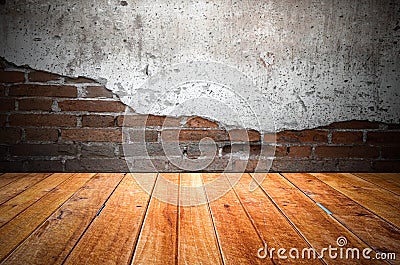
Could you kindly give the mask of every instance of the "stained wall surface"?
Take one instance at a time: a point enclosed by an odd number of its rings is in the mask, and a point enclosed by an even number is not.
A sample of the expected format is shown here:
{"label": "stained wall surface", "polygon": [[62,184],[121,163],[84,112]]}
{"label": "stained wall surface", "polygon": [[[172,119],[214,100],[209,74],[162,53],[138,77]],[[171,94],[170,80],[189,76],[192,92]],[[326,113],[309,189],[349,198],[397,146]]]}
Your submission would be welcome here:
{"label": "stained wall surface", "polygon": [[[200,96],[187,91],[183,97],[170,97],[169,93],[183,94],[182,90],[154,88],[144,89],[143,84],[163,69],[173,65],[196,61],[211,61],[234,68],[254,82],[254,86],[246,86],[235,92],[247,95],[244,104],[269,113],[266,108],[270,106],[277,130],[314,128],[337,121],[354,120],[365,120],[392,123],[398,123],[400,118],[399,56],[400,16],[400,2],[395,0],[329,1],[264,0],[252,1],[199,0],[195,1],[160,0],[146,1],[119,0],[79,1],[7,0],[1,2],[0,15],[0,56],[12,63],[71,77],[82,76],[96,80],[111,90],[139,113],[179,116],[179,112],[171,111],[170,105],[178,105],[189,98]],[[235,115],[228,115],[229,108],[221,108],[220,122],[228,125],[241,126],[263,130],[263,126],[257,127],[249,116],[241,115],[244,121],[239,124]],[[192,110],[191,114],[213,119],[204,111],[206,104],[203,109]],[[147,103],[149,98],[155,101],[151,109]],[[221,105],[230,105],[226,98],[221,101]],[[156,101],[161,97],[170,99]]]}

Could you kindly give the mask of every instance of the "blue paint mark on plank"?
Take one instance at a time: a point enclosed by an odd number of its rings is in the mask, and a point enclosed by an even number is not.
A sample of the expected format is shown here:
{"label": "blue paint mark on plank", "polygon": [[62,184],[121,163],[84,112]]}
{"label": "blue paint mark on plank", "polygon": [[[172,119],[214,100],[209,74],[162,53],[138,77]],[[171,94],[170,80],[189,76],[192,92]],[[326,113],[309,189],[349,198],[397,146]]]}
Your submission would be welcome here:
{"label": "blue paint mark on plank", "polygon": [[319,207],[325,211],[328,215],[332,215],[332,212],[330,211],[320,203],[316,203]]}

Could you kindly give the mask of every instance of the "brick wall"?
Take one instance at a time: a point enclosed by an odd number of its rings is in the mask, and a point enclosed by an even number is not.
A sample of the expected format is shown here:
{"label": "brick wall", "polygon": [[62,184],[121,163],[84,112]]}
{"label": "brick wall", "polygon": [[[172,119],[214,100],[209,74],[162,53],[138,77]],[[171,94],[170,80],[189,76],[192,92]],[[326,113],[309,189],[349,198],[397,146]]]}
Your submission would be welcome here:
{"label": "brick wall", "polygon": [[[190,158],[197,158],[200,154],[198,142],[205,137],[211,137],[222,150],[222,158],[214,153],[208,155],[216,156],[205,171],[235,170],[245,163],[247,171],[252,171],[260,158],[261,141],[270,142],[275,136],[251,131],[236,130],[228,132],[217,123],[197,117],[187,117],[168,119],[168,126],[162,126],[166,117],[138,115],[124,116],[126,108],[112,93],[96,82],[83,78],[75,79],[21,67],[15,67],[1,59],[0,72],[0,171],[65,171],[70,172],[93,171],[130,171],[125,161],[122,145],[122,131],[123,125],[130,128],[131,139],[135,138],[141,125],[146,124],[146,149],[150,157],[141,154],[141,150],[133,150],[135,167],[144,171],[149,169],[150,159],[159,171],[180,171],[165,156],[161,142],[168,143],[179,139],[181,150]],[[281,132],[276,135],[276,152],[271,171],[377,171],[381,172],[400,171],[400,125],[377,123],[362,121],[348,121],[310,130]],[[247,144],[250,144],[250,156],[247,160],[241,153]],[[234,156],[233,163],[229,164],[229,155]]]}

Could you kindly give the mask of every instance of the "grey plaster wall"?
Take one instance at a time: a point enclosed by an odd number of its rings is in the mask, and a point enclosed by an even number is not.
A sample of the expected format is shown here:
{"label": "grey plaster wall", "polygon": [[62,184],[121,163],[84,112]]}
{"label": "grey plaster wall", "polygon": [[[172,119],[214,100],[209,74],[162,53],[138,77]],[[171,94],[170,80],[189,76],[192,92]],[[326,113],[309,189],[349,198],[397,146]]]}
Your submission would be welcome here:
{"label": "grey plaster wall", "polygon": [[[104,84],[138,112],[173,115],[181,114],[167,109],[171,105],[181,103],[159,101],[157,108],[147,108],[140,99],[151,96],[158,97],[168,91],[147,91],[141,86],[159,71],[172,65],[195,61],[212,61],[235,68],[254,82],[254,86],[244,86],[240,92],[244,92],[246,104],[259,109],[257,113],[268,112],[265,102],[269,102],[277,130],[311,128],[339,121],[355,119],[396,123],[400,121],[400,95],[399,72],[400,1],[392,0],[335,0],[331,1],[261,0],[236,1],[218,0],[179,1],[175,0],[129,0],[125,1],[109,0],[88,1],[4,0],[0,4],[0,56],[18,65],[28,65],[33,68],[71,76],[83,76],[95,79]],[[249,115],[228,115],[229,108],[222,108],[218,120],[229,125],[250,127],[263,130],[265,126],[257,126]],[[212,118],[203,108],[193,108],[191,113]],[[229,97],[224,96],[221,104],[229,104]],[[238,116],[244,119],[244,123],[235,122]],[[213,93],[217,99],[220,86]],[[188,99],[192,95],[188,91],[184,98]]]}

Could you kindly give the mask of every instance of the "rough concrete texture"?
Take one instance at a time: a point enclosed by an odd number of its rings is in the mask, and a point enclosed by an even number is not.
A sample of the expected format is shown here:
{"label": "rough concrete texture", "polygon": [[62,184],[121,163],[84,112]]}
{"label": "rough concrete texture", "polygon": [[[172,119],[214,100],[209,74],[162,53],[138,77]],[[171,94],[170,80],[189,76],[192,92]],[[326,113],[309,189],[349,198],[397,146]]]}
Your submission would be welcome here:
{"label": "rough concrete texture", "polygon": [[[396,123],[400,122],[400,89],[399,85],[400,47],[398,43],[400,34],[400,2],[396,0],[327,1],[267,0],[248,1],[202,0],[195,1],[159,0],[118,1],[114,0],[84,1],[6,0],[1,2],[0,19],[0,56],[18,65],[28,65],[33,68],[71,76],[85,76],[101,82],[139,112],[158,112],[155,114],[171,114],[162,101],[158,102],[157,110],[138,107],[127,95],[141,97],[159,93],[155,91],[145,92],[138,90],[149,78],[165,67],[191,61],[214,61],[234,67],[254,81],[254,93],[263,94],[269,102],[274,116],[277,130],[310,128],[338,121],[355,119]],[[235,125],[234,115],[220,115],[223,123]],[[252,101],[255,97],[248,97],[246,103],[263,109],[263,101]],[[259,129],[251,121],[249,126]],[[244,91],[249,95],[253,91]],[[198,115],[207,116],[204,112]]]}

